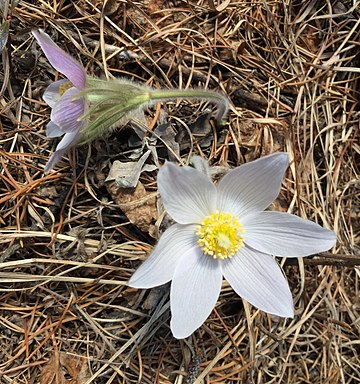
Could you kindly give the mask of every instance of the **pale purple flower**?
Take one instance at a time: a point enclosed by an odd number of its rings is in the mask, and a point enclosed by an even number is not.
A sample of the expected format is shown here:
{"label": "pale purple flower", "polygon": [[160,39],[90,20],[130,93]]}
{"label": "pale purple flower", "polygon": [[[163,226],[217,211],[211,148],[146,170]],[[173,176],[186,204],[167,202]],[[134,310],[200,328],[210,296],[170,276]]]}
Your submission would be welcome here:
{"label": "pale purple flower", "polygon": [[48,34],[41,30],[33,30],[32,33],[38,42],[51,65],[58,71],[64,75],[67,79],[58,80],[50,85],[46,90],[43,96],[44,99],[52,109],[51,115],[51,119],[46,128],[46,133],[47,137],[58,137],[64,135],[45,167],[45,171],[51,170],[66,151],[78,142],[80,135],[80,131],[85,122],[80,117],[84,115],[85,109],[85,101],[83,96],[77,96],[81,91],[85,89],[86,81],[86,73],[84,67],[78,62],[65,52],[52,41]]}
{"label": "pale purple flower", "polygon": [[129,282],[130,287],[143,288],[151,288],[172,281],[170,290],[171,330],[176,338],[185,338],[194,332],[207,318],[216,304],[221,288],[223,275],[237,294],[261,310],[283,317],[293,317],[294,313],[292,296],[287,282],[273,255],[283,257],[302,257],[328,250],[336,244],[336,237],[335,233],[312,222],[290,214],[270,211],[264,211],[278,196],[285,171],[288,166],[288,157],[286,153],[277,153],[237,167],[228,173],[215,186],[207,175],[191,167],[179,167],[169,162],[164,165],[158,174],[158,188],[166,210],[177,223],[164,232],[152,253],[133,275]]}
{"label": "pale purple flower", "polygon": [[52,169],[66,151],[72,146],[77,143],[83,144],[88,143],[98,137],[103,137],[108,130],[125,124],[134,117],[142,118],[143,108],[155,102],[180,98],[208,99],[214,102],[218,107],[216,118],[220,125],[228,110],[229,104],[226,97],[217,92],[199,89],[184,90],[180,89],[161,90],[138,84],[126,79],[105,80],[86,76],[84,67],[55,44],[47,34],[41,30],[31,31],[53,67],[68,78],[57,81],[48,87],[43,96],[45,101],[52,107],[51,120],[47,126],[46,133],[48,137],[56,137],[64,135],[55,152],[51,157],[46,166],[45,171]]}

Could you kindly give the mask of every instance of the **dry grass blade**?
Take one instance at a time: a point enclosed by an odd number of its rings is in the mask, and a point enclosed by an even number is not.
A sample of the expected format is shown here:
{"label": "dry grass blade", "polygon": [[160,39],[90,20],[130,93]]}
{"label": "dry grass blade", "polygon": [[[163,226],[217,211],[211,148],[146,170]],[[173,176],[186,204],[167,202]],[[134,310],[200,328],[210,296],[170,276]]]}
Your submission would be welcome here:
{"label": "dry grass blade", "polygon": [[[61,382],[81,384],[140,383],[145,384],[286,383],[291,384],[360,383],[360,272],[360,130],[359,126],[360,4],[358,0],[284,2],[280,1],[190,0],[186,1],[146,0],[141,2],[108,0],[44,1],[0,1],[0,25],[9,25],[8,40],[1,53],[0,78],[0,383],[26,384]],[[169,289],[137,290],[126,286],[129,277],[155,244],[154,237],[169,224],[156,202],[156,171],[144,171],[139,178],[150,205],[145,225],[140,227],[137,206],[132,207],[132,190],[126,191],[128,200],[121,200],[106,181],[112,161],[119,160],[124,163],[138,160],[148,150],[147,164],[158,166],[168,159],[186,164],[193,154],[199,154],[223,170],[275,151],[287,151],[292,160],[276,205],[276,209],[293,213],[334,229],[338,235],[338,246],[328,253],[303,260],[282,261],[295,300],[295,318],[286,320],[262,313],[241,300],[225,281],[216,308],[202,327],[186,340],[179,341],[173,338],[169,329]],[[59,45],[84,64],[88,74],[101,77],[126,77],[157,88],[207,87],[225,93],[233,103],[227,126],[215,128],[206,103],[185,100],[154,106],[138,124],[129,125],[90,145],[72,149],[60,162],[54,172],[44,175],[42,170],[57,143],[46,138],[45,128],[51,111],[41,98],[46,86],[61,77],[49,64],[28,32],[35,27],[44,28]]]}

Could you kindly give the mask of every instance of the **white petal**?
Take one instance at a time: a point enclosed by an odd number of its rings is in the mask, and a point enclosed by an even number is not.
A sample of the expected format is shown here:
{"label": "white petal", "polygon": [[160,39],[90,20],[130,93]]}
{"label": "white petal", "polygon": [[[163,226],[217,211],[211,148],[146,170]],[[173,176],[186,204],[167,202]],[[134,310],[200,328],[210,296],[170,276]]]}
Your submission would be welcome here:
{"label": "white petal", "polygon": [[204,217],[215,211],[216,195],[216,188],[207,176],[193,168],[187,166],[183,167],[179,167],[169,162],[160,169],[158,176],[158,189],[162,198],[164,206],[166,210],[174,220],[182,224],[201,223]]}
{"label": "white petal", "polygon": [[261,211],[271,204],[279,194],[282,180],[286,169],[288,165],[288,155],[285,153],[277,153],[263,157],[250,163],[244,164],[232,170],[222,178],[218,185],[218,208],[219,210],[228,212],[239,216],[241,222],[242,217],[253,211]]}
{"label": "white petal", "polygon": [[200,327],[210,314],[216,303],[221,290],[222,276],[219,261],[203,254],[198,247],[197,252],[193,252],[188,255],[184,255],[177,265],[171,286],[170,298],[171,312],[172,316],[171,321],[171,329],[174,337],[180,339],[185,338],[192,334],[196,329]]}
{"label": "white petal", "polygon": [[262,252],[278,256],[291,257],[299,257],[306,256],[327,250],[334,246],[336,242],[336,236],[334,232],[323,228],[317,224],[312,222],[287,213],[266,211],[250,215],[244,219],[242,223],[245,229],[245,243],[253,248]]}
{"label": "white petal", "polygon": [[59,126],[52,121],[51,121],[47,124],[46,129],[46,135],[48,138],[52,138],[62,136],[64,133]]}
{"label": "white petal", "polygon": [[269,313],[284,317],[293,317],[294,313],[292,296],[287,282],[280,268],[274,259],[269,255],[258,252],[244,247],[235,256],[230,259],[225,259],[222,263],[222,270],[225,277],[237,294],[259,309]]}
{"label": "white petal", "polygon": [[44,171],[47,172],[54,168],[56,164],[61,158],[72,146],[76,144],[80,136],[80,132],[78,129],[78,131],[67,133],[64,136],[57,146],[56,150],[52,155],[46,165]]}
{"label": "white petal", "polygon": [[184,254],[191,253],[197,246],[197,239],[195,234],[196,230],[194,225],[182,226],[184,225],[175,224],[166,230],[162,235],[156,247],[146,260],[136,271],[129,281],[128,285],[137,288],[150,288],[164,284],[171,280],[173,277],[176,266],[178,262]]}
{"label": "white petal", "polygon": [[60,91],[60,87],[62,84],[69,83],[69,80],[65,79],[63,79],[52,83],[48,86],[43,95],[43,98],[48,105],[52,108],[54,107],[57,102],[61,98]]}

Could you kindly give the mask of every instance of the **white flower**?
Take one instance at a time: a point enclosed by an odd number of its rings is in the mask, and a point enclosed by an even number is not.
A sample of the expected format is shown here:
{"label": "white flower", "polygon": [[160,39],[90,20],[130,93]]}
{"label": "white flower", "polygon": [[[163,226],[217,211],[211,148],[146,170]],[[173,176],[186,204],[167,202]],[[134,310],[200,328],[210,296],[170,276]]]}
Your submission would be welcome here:
{"label": "white flower", "polygon": [[166,163],[158,174],[158,188],[166,210],[177,223],[164,232],[158,244],[148,258],[139,268],[128,282],[130,286],[138,288],[150,288],[164,284],[172,280],[170,296],[171,314],[171,329],[175,338],[185,338],[194,332],[207,318],[215,305],[221,289],[223,275],[238,295],[263,311],[283,317],[293,317],[294,313],[292,297],[288,284],[280,268],[272,255],[284,257],[303,257],[330,249],[336,242],[335,232],[323,228],[312,222],[287,213],[264,211],[279,194],[282,180],[288,164],[288,156],[284,153],[277,153],[237,167],[224,176],[216,187],[207,176],[192,167],[179,167],[171,163]]}

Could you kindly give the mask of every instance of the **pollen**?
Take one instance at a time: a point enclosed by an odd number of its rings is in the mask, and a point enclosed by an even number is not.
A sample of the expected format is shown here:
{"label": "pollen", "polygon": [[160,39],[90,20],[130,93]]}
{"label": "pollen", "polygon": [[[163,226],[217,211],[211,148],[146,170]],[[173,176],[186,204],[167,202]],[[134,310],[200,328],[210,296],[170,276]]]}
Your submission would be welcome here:
{"label": "pollen", "polygon": [[69,89],[75,86],[69,81],[68,81],[66,82],[65,82],[59,85],[59,92],[60,96],[61,96]]}
{"label": "pollen", "polygon": [[239,251],[244,244],[244,239],[242,235],[245,231],[237,217],[229,213],[227,213],[216,211],[215,213],[205,217],[201,224],[196,227],[198,238],[199,236],[198,243],[204,253],[216,259],[223,259],[232,257],[235,253]]}

